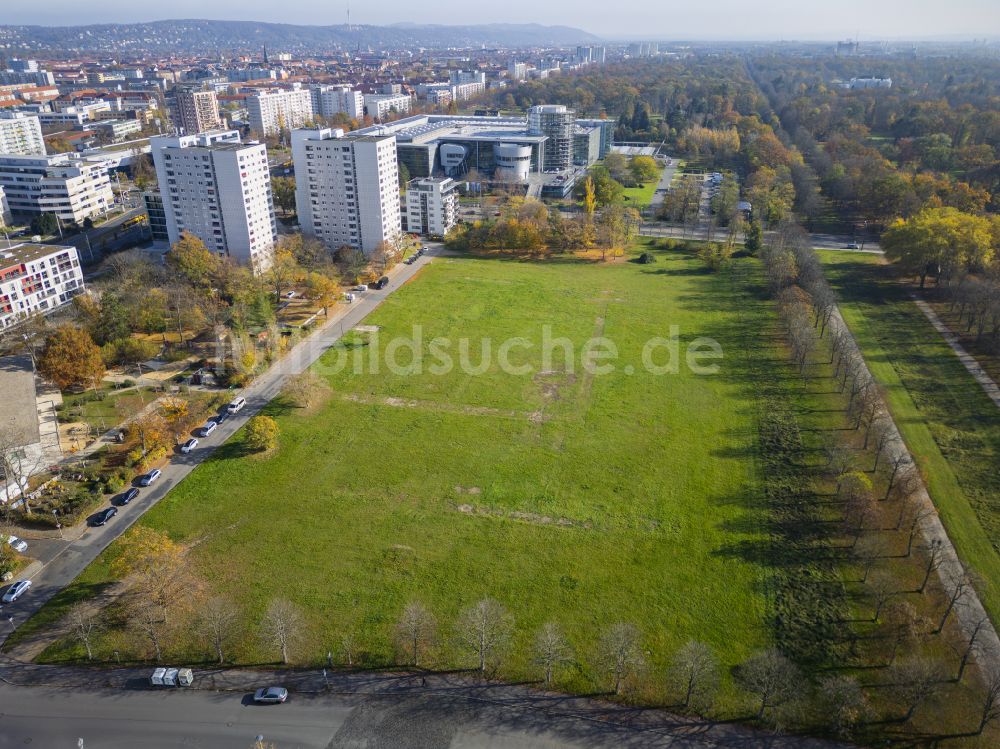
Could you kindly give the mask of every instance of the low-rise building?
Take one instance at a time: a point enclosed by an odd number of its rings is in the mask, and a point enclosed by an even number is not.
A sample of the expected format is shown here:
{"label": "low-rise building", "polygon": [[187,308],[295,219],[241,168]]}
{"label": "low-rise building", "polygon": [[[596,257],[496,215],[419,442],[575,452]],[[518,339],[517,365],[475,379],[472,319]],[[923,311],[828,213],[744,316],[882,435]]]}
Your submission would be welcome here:
{"label": "low-rise building", "polygon": [[405,231],[412,233],[443,237],[457,223],[457,183],[448,177],[412,179],[408,184],[406,192]]}
{"label": "low-rise building", "polygon": [[88,125],[89,129],[102,134],[110,141],[115,143],[120,142],[126,139],[131,135],[141,132],[143,125],[141,121],[136,119],[111,119],[94,122]]}
{"label": "low-rise building", "polygon": [[35,314],[46,314],[65,304],[84,290],[83,276],[76,247],[32,244],[19,244],[0,251],[0,329],[5,329]]}

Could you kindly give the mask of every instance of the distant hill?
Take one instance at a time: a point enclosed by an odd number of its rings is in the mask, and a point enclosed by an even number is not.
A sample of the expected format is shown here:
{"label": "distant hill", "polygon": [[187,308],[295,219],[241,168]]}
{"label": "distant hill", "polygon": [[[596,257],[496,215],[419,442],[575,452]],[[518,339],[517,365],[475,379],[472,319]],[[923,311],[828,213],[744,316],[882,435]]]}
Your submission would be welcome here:
{"label": "distant hill", "polygon": [[432,48],[494,46],[512,47],[535,46],[560,46],[599,41],[598,37],[576,28],[533,24],[496,24],[457,26],[402,24],[390,26],[370,26],[352,25],[312,26],[243,21],[191,20],[167,20],[145,23],[54,27],[0,25],[0,44],[11,54],[31,52],[47,56],[70,56],[83,53],[112,55],[123,57],[145,54],[184,53],[210,53],[232,50],[258,50],[265,44],[270,50],[294,53],[322,53],[338,49],[428,47]]}

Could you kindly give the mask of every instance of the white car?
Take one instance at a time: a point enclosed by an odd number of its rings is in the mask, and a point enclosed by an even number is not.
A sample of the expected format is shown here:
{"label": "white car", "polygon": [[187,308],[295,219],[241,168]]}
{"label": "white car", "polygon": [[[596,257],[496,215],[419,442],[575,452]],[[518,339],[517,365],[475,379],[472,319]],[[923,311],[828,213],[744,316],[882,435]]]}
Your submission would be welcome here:
{"label": "white car", "polygon": [[218,422],[213,420],[209,420],[200,429],[200,433],[202,437],[207,437],[211,435],[218,426]]}
{"label": "white car", "polygon": [[32,584],[30,580],[21,580],[11,585],[2,597],[2,603],[11,603],[15,601],[29,589]]}
{"label": "white car", "polygon": [[142,486],[149,486],[158,479],[161,475],[161,471],[158,469],[154,469],[140,478],[138,483]]}
{"label": "white car", "polygon": [[368,286],[364,284],[360,284],[354,288],[354,291],[359,292],[365,292],[368,290]]}
{"label": "white car", "polygon": [[20,553],[24,553],[27,551],[28,547],[27,543],[23,540],[16,536],[12,535],[8,537],[8,545],[16,551]]}
{"label": "white car", "polygon": [[189,454],[194,448],[198,446],[199,442],[196,438],[191,438],[181,445],[180,450],[181,454]]}

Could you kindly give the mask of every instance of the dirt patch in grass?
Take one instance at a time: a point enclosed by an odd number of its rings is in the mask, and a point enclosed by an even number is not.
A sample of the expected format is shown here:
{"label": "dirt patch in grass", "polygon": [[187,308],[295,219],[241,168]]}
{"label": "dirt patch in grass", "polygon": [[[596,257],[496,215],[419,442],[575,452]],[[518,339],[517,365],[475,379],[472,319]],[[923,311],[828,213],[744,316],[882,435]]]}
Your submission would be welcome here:
{"label": "dirt patch in grass", "polygon": [[383,405],[393,407],[462,414],[476,416],[486,416],[519,419],[525,419],[534,423],[538,423],[548,420],[540,411],[527,412],[457,404],[392,397],[374,397],[353,393],[342,394],[343,399],[353,402],[370,405]]}

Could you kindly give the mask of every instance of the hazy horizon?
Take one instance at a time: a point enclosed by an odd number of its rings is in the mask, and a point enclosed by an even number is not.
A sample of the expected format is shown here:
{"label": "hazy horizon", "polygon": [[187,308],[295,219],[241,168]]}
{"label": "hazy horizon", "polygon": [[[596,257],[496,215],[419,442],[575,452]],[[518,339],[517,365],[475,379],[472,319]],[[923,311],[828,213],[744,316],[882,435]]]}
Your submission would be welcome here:
{"label": "hazy horizon", "polygon": [[[495,23],[533,23],[572,26],[609,40],[634,38],[691,40],[750,41],[862,39],[933,40],[1000,38],[1000,8],[995,0],[956,0],[946,5],[933,0],[887,0],[877,3],[849,0],[834,4],[805,1],[790,9],[780,0],[763,0],[752,7],[736,0],[720,0],[707,4],[651,8],[640,0],[626,0],[582,6],[559,0],[542,5],[528,0],[508,0],[502,11],[485,8],[482,4],[445,0],[424,8],[416,18],[412,4],[396,0],[387,0],[377,5],[351,3],[351,24],[381,25],[402,23],[464,25]],[[262,0],[216,0],[209,15],[202,0],[174,0],[169,11],[137,8],[134,3],[123,0],[102,0],[100,8],[86,8],[75,0],[43,0],[42,7],[27,5],[5,9],[1,24],[57,26],[109,23],[133,23],[175,19],[239,20],[314,25],[345,24],[348,3],[340,2],[320,9],[308,0],[287,0],[278,7]]]}

